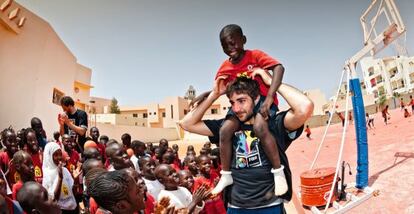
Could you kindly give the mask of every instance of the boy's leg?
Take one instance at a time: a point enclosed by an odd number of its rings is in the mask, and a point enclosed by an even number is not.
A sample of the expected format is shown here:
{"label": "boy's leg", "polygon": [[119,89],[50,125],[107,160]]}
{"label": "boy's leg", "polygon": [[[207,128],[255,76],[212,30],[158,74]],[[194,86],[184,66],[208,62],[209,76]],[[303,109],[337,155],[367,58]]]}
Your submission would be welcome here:
{"label": "boy's leg", "polygon": [[224,187],[231,185],[233,182],[230,169],[232,154],[232,137],[239,128],[239,121],[234,117],[228,117],[223,123],[222,127],[220,129],[220,146],[219,144],[220,152],[220,156],[222,167],[222,171],[220,172],[221,176],[219,181],[216,186],[212,191],[212,194],[217,194],[223,191]]}
{"label": "boy's leg", "polygon": [[268,123],[260,113],[255,116],[255,121],[253,127],[254,131],[256,135],[260,140],[264,151],[267,157],[271,163],[273,168],[271,171],[274,175],[275,187],[275,195],[281,195],[287,192],[288,188],[285,176],[283,171],[283,167],[280,162],[279,153],[276,140],[270,131],[268,127]]}

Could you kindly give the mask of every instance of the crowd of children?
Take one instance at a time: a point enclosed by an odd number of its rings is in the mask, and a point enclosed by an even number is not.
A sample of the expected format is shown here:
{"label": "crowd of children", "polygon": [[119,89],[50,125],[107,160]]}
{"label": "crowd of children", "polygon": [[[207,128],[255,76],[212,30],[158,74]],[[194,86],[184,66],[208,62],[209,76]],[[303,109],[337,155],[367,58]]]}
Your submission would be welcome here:
{"label": "crowd of children", "polygon": [[[146,213],[226,213],[222,195],[212,195],[211,191],[219,181],[221,166],[219,148],[211,148],[211,143],[205,143],[197,156],[193,146],[188,146],[185,158],[181,161],[178,155],[179,147],[176,143],[170,147],[167,139],[161,139],[156,147],[153,143],[145,143],[138,140],[132,140],[128,133],[121,136],[122,143],[99,134],[99,130],[96,126],[89,129],[89,135],[82,149],[76,138],[67,134],[60,136],[59,131],[53,134],[54,140],[46,141],[46,134],[41,125],[36,130],[32,127],[16,131],[11,127],[5,129],[1,132],[0,175],[0,204],[4,213],[67,213]],[[42,146],[39,142],[39,138],[47,142]],[[41,123],[40,119],[35,118],[35,125]]]}

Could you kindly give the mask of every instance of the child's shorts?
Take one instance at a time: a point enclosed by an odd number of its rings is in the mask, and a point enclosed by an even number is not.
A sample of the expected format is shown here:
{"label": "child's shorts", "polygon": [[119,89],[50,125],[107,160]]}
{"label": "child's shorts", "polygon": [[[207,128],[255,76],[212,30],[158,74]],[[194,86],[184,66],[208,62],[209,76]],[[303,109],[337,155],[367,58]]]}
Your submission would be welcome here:
{"label": "child's shorts", "polygon": [[[258,113],[259,113],[260,108],[263,104],[266,98],[265,96],[260,95],[260,99],[258,103],[255,106],[253,110],[253,114],[254,116]],[[273,103],[272,104],[270,108],[270,113],[269,117],[272,118],[274,118],[275,117],[277,112],[279,111],[278,106]],[[231,108],[230,108],[226,115],[225,119],[229,119],[227,118],[234,116],[236,117],[236,115],[232,110]]]}

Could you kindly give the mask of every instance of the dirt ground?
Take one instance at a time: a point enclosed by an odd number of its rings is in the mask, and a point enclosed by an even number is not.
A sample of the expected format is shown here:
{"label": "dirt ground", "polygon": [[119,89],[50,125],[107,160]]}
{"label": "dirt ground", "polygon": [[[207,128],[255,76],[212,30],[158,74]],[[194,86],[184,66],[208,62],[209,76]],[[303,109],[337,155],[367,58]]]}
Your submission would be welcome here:
{"label": "dirt ground", "polygon": [[[378,195],[369,199],[360,205],[348,212],[349,213],[414,213],[414,194],[412,194],[414,187],[414,152],[414,116],[404,119],[402,111],[396,109],[390,111],[391,117],[389,125],[385,125],[380,113],[376,114],[374,119],[375,129],[368,129],[369,161],[369,186],[378,191]],[[311,141],[304,134],[291,144],[287,152],[293,175],[293,185],[295,194],[300,191],[300,174],[309,169],[314,158],[324,132],[326,127],[312,129]],[[330,126],[315,167],[335,167],[337,161],[343,128],[340,123]],[[345,183],[351,182],[355,182],[356,168],[357,163],[356,158],[356,145],[355,128],[352,120],[346,133],[346,141],[342,160],[348,162],[351,167],[352,175],[345,175]],[[171,144],[176,143],[180,146],[180,157],[184,157],[188,145],[193,145],[198,153],[205,141],[178,141],[170,142]],[[297,198],[296,205],[292,202],[286,205],[287,213],[311,213],[308,209],[303,209],[300,205],[300,200]]]}

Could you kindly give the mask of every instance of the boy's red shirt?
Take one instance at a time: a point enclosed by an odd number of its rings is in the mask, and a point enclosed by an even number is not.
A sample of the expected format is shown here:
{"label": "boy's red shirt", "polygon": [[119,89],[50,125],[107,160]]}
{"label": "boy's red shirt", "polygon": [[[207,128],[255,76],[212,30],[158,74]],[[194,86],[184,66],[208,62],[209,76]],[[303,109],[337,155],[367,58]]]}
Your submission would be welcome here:
{"label": "boy's red shirt", "polygon": [[73,148],[70,155],[70,159],[66,161],[66,166],[70,173],[73,173],[74,169],[75,170],[80,159],[80,156],[78,152],[74,149]]}
{"label": "boy's red shirt", "polygon": [[177,173],[181,170],[179,166],[174,163],[170,164],[171,167],[175,169]]}
{"label": "boy's red shirt", "polygon": [[94,201],[93,197],[90,197],[89,200],[89,210],[90,214],[94,214],[98,212],[97,211],[99,207],[95,200]]}
{"label": "boy's red shirt", "polygon": [[[252,69],[257,68],[268,69],[281,63],[277,60],[271,57],[265,53],[259,50],[245,50],[245,54],[243,58],[239,63],[235,64],[231,63],[229,59],[225,60],[222,64],[217,73],[215,79],[216,79],[220,76],[227,75],[226,84],[236,79],[239,74],[245,73],[249,76],[252,72]],[[267,96],[269,88],[263,81],[261,77],[257,76],[253,79],[259,83],[260,93],[263,96]],[[278,100],[276,94],[274,96],[274,104],[278,106]]]}
{"label": "boy's red shirt", "polygon": [[104,144],[100,143],[96,143],[98,148],[97,149],[104,161],[105,160],[106,160],[107,157],[106,156],[105,150],[106,148]]}
{"label": "boy's red shirt", "polygon": [[42,164],[41,155],[38,151],[38,153],[34,154],[31,155],[33,163],[34,168],[35,180],[37,182],[41,184],[42,184],[43,175],[42,168]]}
{"label": "boy's red shirt", "polygon": [[20,176],[18,172],[16,171],[14,166],[12,165],[10,161],[11,159],[6,151],[2,151],[4,152],[0,152],[0,166],[1,166],[4,173],[8,170],[6,177],[7,180],[9,185],[11,186],[20,180]]}
{"label": "boy's red shirt", "polygon": [[[205,205],[203,211],[202,209],[201,213],[210,214],[225,214],[226,212],[223,201],[221,198],[221,196],[217,196],[216,198],[209,200],[205,201]],[[213,189],[215,185],[214,182],[217,177],[218,179],[218,176],[211,168],[210,173],[210,178],[207,178],[203,176],[197,176],[194,180],[194,184],[193,189],[194,191],[198,189],[203,183],[208,185],[207,186],[211,189]]]}
{"label": "boy's red shirt", "polygon": [[144,213],[146,214],[150,214],[154,213],[155,204],[155,200],[153,196],[151,196],[147,191],[146,196],[147,200],[145,202],[145,208]]}
{"label": "boy's red shirt", "polygon": [[18,191],[22,188],[23,184],[23,183],[21,180],[19,181],[12,186],[12,198],[13,200],[17,200],[17,195]]}

